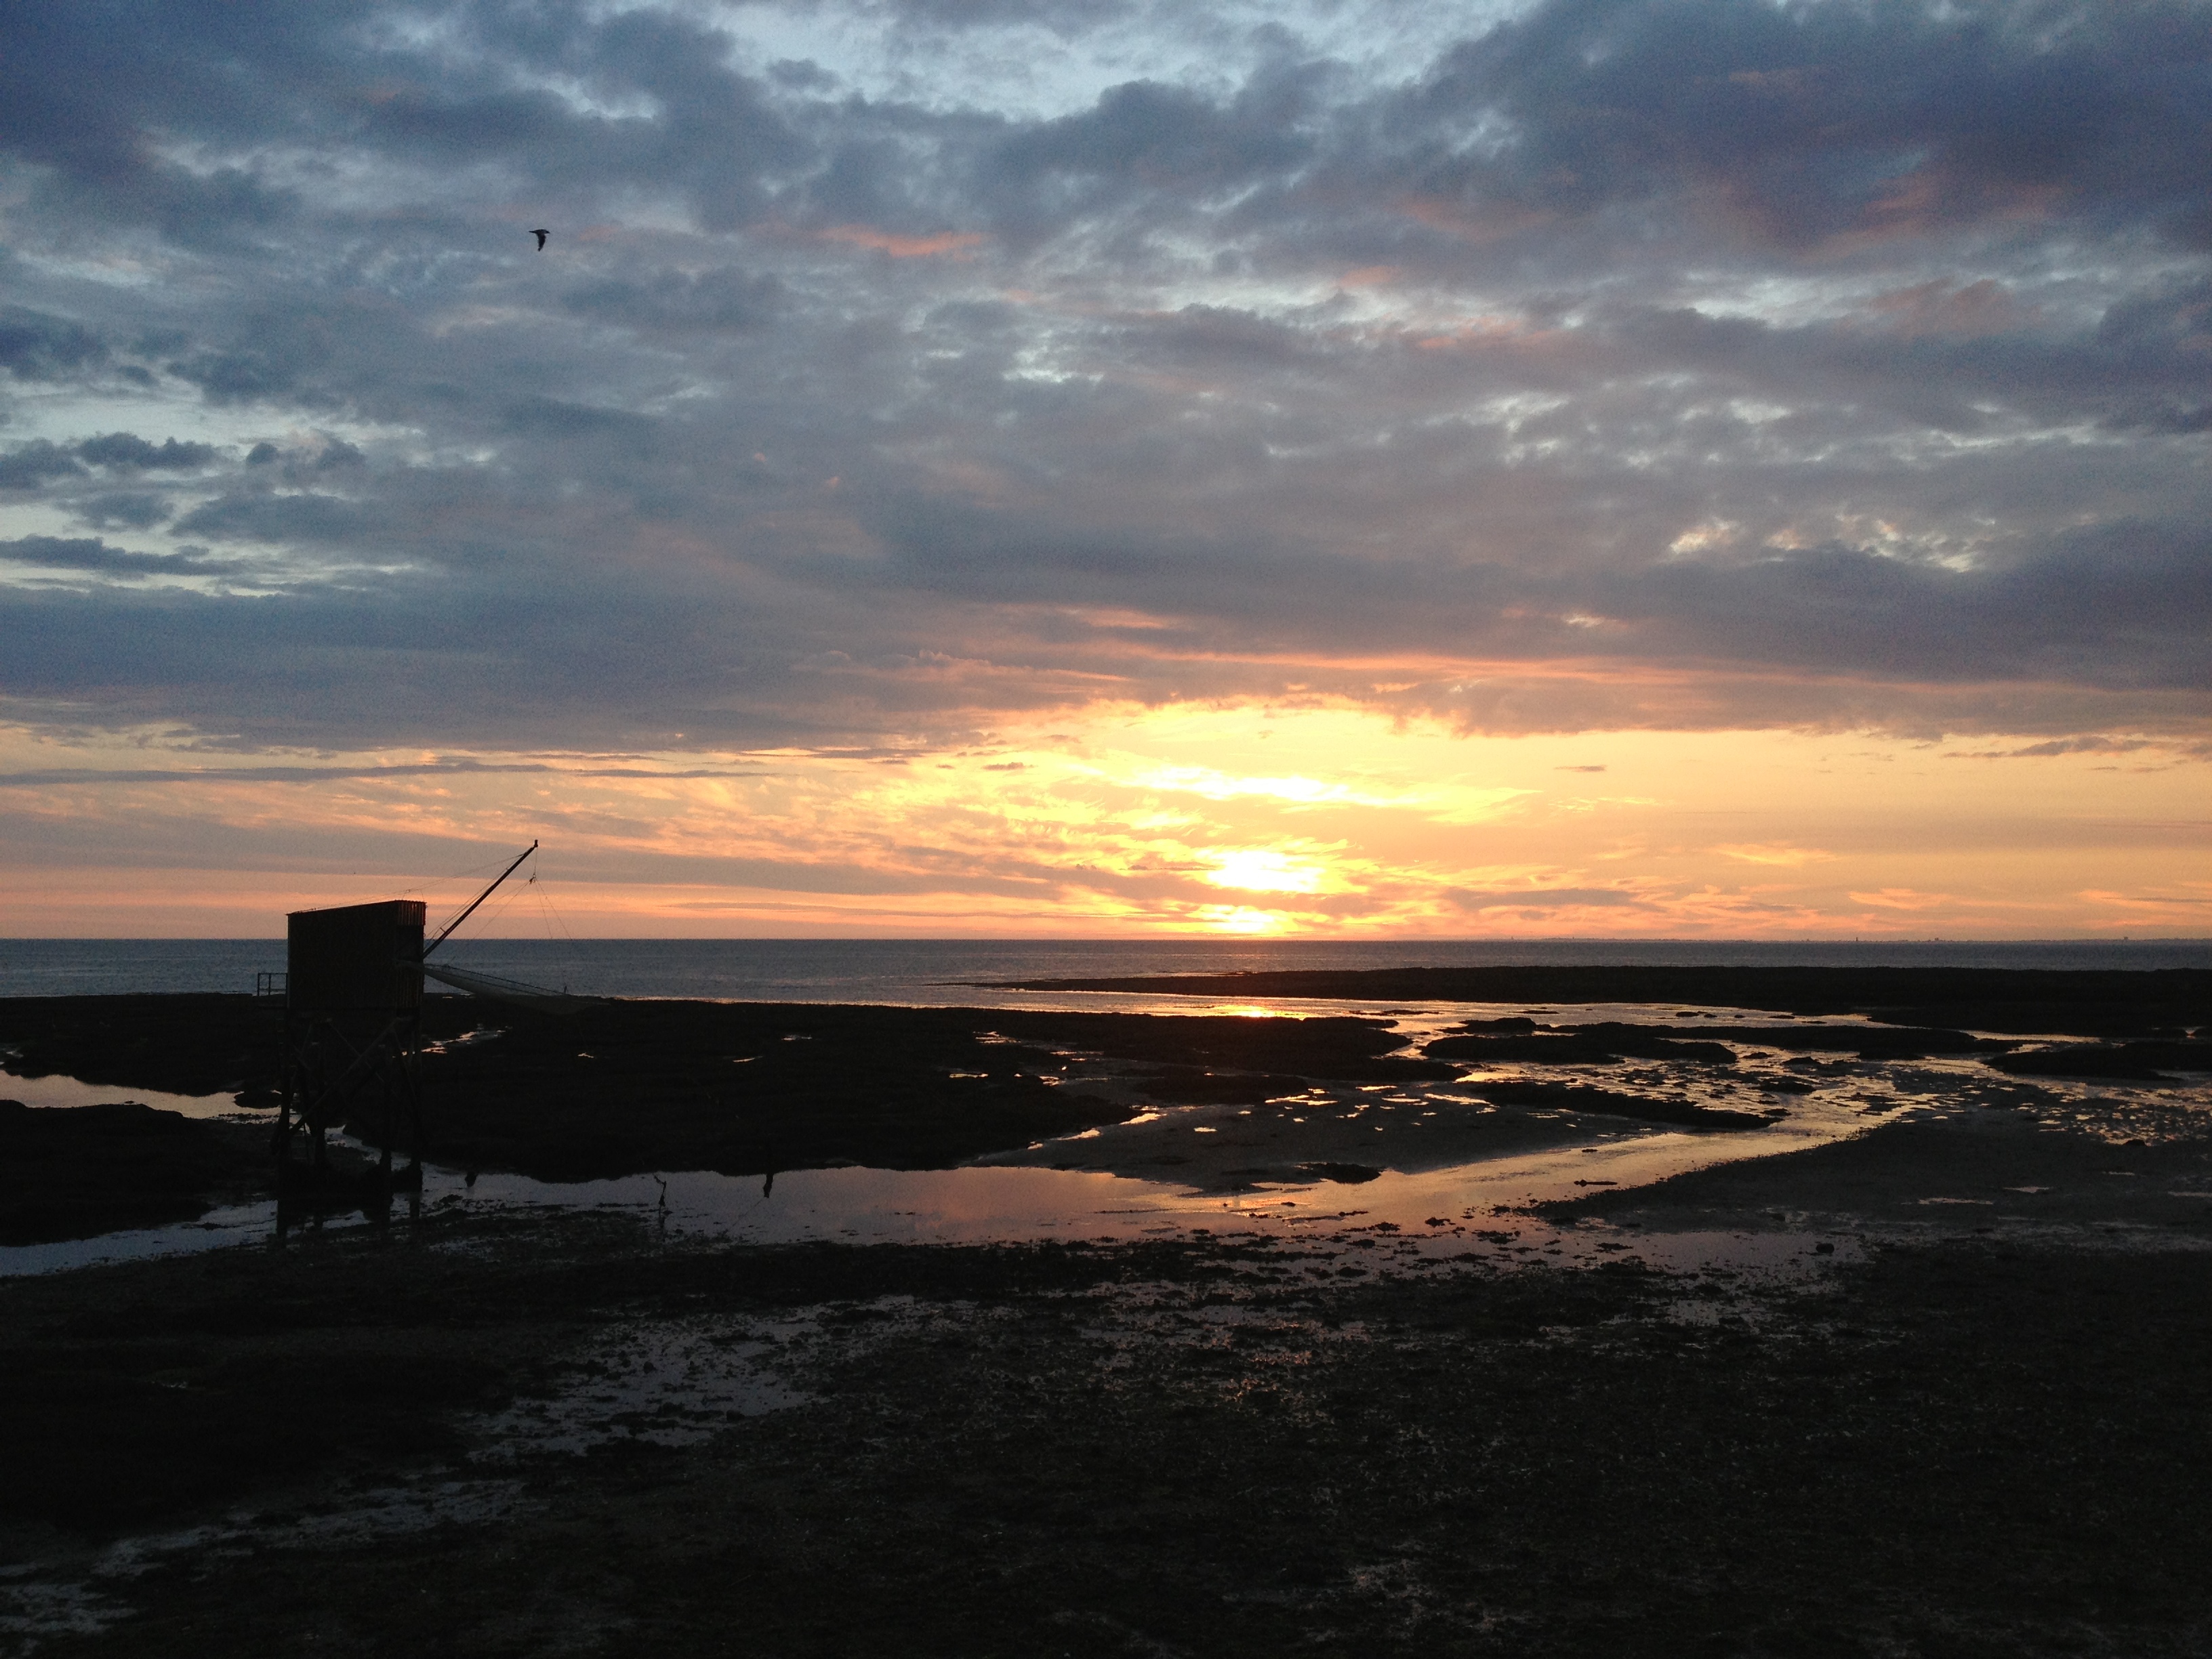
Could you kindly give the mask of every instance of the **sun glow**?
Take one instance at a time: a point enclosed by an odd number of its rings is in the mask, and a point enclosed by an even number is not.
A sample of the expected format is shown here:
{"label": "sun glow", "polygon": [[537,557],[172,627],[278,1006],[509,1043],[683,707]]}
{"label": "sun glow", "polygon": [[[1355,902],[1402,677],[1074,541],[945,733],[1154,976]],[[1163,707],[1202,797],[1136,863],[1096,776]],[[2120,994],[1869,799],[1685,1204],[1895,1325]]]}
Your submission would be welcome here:
{"label": "sun glow", "polygon": [[1249,907],[1202,906],[1197,914],[1200,921],[1211,931],[1247,936],[1278,935],[1293,931],[1291,919],[1282,913]]}
{"label": "sun glow", "polygon": [[1313,893],[1322,890],[1328,876],[1327,869],[1315,861],[1264,848],[1249,848],[1207,854],[1216,861],[1217,868],[1202,878],[1212,885],[1258,892]]}
{"label": "sun glow", "polygon": [[[0,878],[14,932],[253,935],[276,927],[285,908],[428,891],[425,883],[540,837],[544,884],[577,935],[1099,936],[1176,933],[1269,937],[1786,937],[2203,932],[2212,915],[2200,873],[2208,768],[2193,752],[2144,740],[2125,750],[2008,754],[1996,739],[1968,749],[1863,735],[1641,732],[1492,738],[1330,706],[1291,709],[1247,705],[1103,710],[892,754],[804,750],[605,755],[404,752],[218,756],[163,730],[100,740],[42,729],[0,727]],[[84,860],[84,846],[118,848],[112,864]]]}

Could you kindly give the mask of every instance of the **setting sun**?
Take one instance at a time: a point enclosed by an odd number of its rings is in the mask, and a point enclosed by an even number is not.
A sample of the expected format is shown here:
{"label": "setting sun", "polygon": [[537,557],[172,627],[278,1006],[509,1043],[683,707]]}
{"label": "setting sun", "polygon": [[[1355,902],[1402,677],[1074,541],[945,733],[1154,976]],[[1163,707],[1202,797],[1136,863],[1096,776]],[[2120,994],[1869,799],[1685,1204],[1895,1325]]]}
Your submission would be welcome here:
{"label": "setting sun", "polygon": [[1327,872],[1321,864],[1270,850],[1255,848],[1205,854],[1217,864],[1214,871],[1203,878],[1213,885],[1254,891],[1312,893],[1322,890]]}

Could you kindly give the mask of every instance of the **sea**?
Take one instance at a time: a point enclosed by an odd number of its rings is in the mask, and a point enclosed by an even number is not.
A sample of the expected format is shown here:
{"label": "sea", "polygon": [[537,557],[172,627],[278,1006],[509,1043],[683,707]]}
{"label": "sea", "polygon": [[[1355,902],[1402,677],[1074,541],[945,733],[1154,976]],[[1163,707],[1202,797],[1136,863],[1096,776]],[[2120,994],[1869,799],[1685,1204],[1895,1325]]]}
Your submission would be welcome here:
{"label": "sea", "polygon": [[[1205,973],[1506,965],[1804,965],[2141,969],[2212,967],[2212,939],[1985,941],[1884,939],[1863,941],[1523,939],[1306,940],[1199,939],[992,940],[926,939],[548,939],[485,938],[450,941],[439,956],[452,965],[582,995],[922,1006],[1032,1005],[1034,999],[990,990],[1004,981]],[[282,939],[0,939],[0,996],[253,991],[258,975],[285,969]]]}

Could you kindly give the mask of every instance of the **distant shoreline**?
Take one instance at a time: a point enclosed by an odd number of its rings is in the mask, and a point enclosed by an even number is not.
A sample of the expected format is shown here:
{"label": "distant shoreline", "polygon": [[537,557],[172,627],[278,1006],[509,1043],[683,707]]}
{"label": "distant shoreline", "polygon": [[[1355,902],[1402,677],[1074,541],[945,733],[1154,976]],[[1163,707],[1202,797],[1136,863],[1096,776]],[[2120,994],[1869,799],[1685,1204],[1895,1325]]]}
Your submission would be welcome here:
{"label": "distant shoreline", "polygon": [[2212,1020],[2212,969],[2073,969],[1792,966],[1667,966],[1663,965],[1434,967],[1353,970],[1263,970],[1223,974],[1000,981],[979,988],[1194,996],[1217,1001],[1244,998],[1531,1004],[1667,1004],[1747,1009],[1793,1015],[1861,1014],[1891,1024],[2011,1032],[2097,1036],[2199,1029]]}
{"label": "distant shoreline", "polygon": [[[1589,968],[1923,969],[2144,972],[2169,969],[2212,969],[2212,941],[2147,940],[1929,941],[1590,940],[1331,940],[1181,937],[1148,939],[456,939],[442,953],[457,966],[596,996],[856,1003],[946,1003],[953,988],[1264,972],[1347,974],[1385,969]],[[285,967],[282,939],[0,939],[0,996],[251,991],[259,973]]]}

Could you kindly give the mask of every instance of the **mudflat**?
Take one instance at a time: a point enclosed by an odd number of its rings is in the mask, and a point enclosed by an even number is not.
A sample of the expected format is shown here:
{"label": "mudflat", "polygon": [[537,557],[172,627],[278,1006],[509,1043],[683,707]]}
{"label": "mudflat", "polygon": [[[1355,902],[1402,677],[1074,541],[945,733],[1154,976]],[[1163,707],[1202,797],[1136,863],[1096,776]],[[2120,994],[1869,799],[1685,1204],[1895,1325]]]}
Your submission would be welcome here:
{"label": "mudflat", "polygon": [[[448,1167],[573,1182],[687,1169],[746,1176],[845,1164],[916,1170],[974,1162],[1032,1163],[1176,1180],[1215,1189],[1439,1167],[1571,1144],[1596,1133],[1751,1131],[1836,1113],[1869,1082],[1892,1087],[1929,1057],[1966,1063],[1978,1081],[1936,1079],[1960,1097],[2057,1100],[2039,1076],[2161,1079],[2164,1067],[2212,1068],[2212,1049],[2180,1027],[2117,1043],[1990,1037],[1950,1027],[1819,1019],[1647,1024],[1471,1020],[1417,1042],[1382,1015],[1274,1018],[990,1009],[641,1000],[603,1002],[559,1019],[439,996],[425,1001],[422,1075],[431,1157]],[[276,1006],[250,996],[193,996],[0,1000],[0,1038],[9,1072],[173,1092],[229,1091],[244,1108],[273,1106],[281,1030]],[[208,1206],[266,1184],[252,1134],[204,1124],[174,1131],[179,1158],[157,1177],[145,1158],[130,1181],[54,1180],[56,1137],[73,1133],[86,1170],[103,1158],[90,1119],[70,1130],[52,1115],[0,1121],[0,1184],[24,1196],[11,1239],[82,1237],[115,1226],[131,1182],[167,1183],[148,1218],[179,1218],[187,1171]],[[2136,986],[2130,1007],[2171,1012],[2166,991]]]}
{"label": "mudflat", "polygon": [[[795,1137],[815,1092],[827,1103],[811,1144],[744,1127],[728,1159],[860,1147],[1145,1174],[1219,1192],[1301,1180],[1341,1200],[1297,1237],[1194,1217],[1160,1240],[982,1246],[746,1245],[670,1233],[649,1209],[480,1210],[451,1199],[364,1224],[187,1255],[0,1280],[0,1650],[64,1656],[193,1652],[953,1654],[2194,1655],[2212,1624],[2212,1516],[2197,1492],[2212,1444],[2212,1126],[2194,1038],[2104,1027],[2076,1045],[1990,1038],[1986,1026],[1654,1024],[1468,1022],[1408,1043],[1382,1019],[1260,1020],[655,1003],[582,1025],[500,1023],[453,1007],[430,1061],[457,1145],[550,1169],[648,1168],[759,1117]],[[1375,1173],[1575,1149],[1573,1198],[1384,1222],[1358,1210]],[[1705,1129],[1638,1119],[1622,1102],[1735,1114],[1726,1161],[1615,1187],[1624,1148],[1712,1146]],[[2166,1043],[2152,1079],[2001,1068],[2013,1056],[2105,1050]],[[19,1066],[58,1051],[0,1008]],[[922,1121],[871,1142],[867,1102]],[[45,1010],[52,1043],[106,1012]]]}
{"label": "mudflat", "polygon": [[0,1285],[1,1602],[18,1651],[57,1656],[331,1650],[396,1653],[1138,1654],[2197,1653],[2212,1607],[2200,1473],[2212,1450],[2212,1250],[2148,1237],[2130,1250],[1958,1237],[1787,1277],[1522,1266],[1479,1247],[1439,1255],[1386,1234],[1291,1246],[1230,1238],[1108,1248],[728,1249],[667,1245],[639,1219],[586,1216],[466,1222],[76,1273]]}

